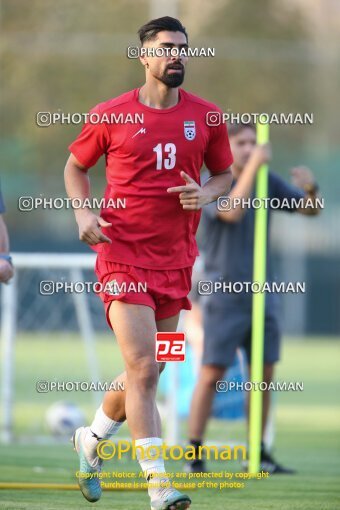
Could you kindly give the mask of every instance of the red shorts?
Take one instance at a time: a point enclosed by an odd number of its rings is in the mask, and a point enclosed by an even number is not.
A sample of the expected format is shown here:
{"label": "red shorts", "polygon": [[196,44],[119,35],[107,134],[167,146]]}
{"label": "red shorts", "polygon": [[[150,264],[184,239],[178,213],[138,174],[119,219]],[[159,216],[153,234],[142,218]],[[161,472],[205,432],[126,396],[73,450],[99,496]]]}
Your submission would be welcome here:
{"label": "red shorts", "polygon": [[96,261],[95,270],[98,280],[101,284],[101,291],[99,294],[104,304],[107,321],[112,330],[109,318],[109,308],[112,301],[117,300],[132,304],[138,304],[151,307],[155,312],[155,320],[161,320],[178,314],[181,309],[191,310],[191,303],[187,297],[191,289],[192,277],[192,267],[188,267],[174,270],[161,270],[145,269],[129,265],[103,260],[98,256]]}

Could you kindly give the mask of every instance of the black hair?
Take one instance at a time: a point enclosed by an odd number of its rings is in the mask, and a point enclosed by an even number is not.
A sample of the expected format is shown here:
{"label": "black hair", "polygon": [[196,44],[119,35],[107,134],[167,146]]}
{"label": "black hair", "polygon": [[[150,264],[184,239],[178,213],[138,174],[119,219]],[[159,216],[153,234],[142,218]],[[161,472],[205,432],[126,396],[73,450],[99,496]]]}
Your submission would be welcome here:
{"label": "black hair", "polygon": [[164,31],[170,31],[174,32],[178,31],[184,33],[188,42],[188,36],[185,28],[179,20],[168,16],[167,16],[152,20],[142,26],[138,31],[139,38],[142,45],[147,41],[151,40],[155,38],[159,32]]}

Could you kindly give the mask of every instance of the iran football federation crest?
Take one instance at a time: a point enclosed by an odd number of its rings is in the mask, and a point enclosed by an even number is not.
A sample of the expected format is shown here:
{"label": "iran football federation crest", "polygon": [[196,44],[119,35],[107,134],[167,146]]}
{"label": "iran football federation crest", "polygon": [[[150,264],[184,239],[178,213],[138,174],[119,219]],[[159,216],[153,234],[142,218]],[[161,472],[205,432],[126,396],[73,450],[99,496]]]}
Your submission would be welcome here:
{"label": "iran football federation crest", "polygon": [[189,141],[191,141],[195,139],[196,133],[195,122],[193,121],[184,121],[184,132],[185,138]]}

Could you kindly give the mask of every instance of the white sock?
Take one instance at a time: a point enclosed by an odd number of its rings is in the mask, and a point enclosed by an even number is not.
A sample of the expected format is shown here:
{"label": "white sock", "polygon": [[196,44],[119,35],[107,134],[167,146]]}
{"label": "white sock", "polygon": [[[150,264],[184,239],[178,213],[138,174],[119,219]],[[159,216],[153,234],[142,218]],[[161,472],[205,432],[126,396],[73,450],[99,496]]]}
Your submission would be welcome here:
{"label": "white sock", "polygon": [[[151,499],[155,498],[157,493],[162,489],[161,485],[168,484],[170,480],[164,475],[160,477],[156,475],[161,473],[165,473],[164,461],[161,448],[163,443],[163,439],[156,437],[150,437],[136,440],[135,443],[137,458],[142,470],[145,473],[147,481],[151,484],[148,490]],[[154,454],[152,451],[152,447],[156,447]]]}
{"label": "white sock", "polygon": [[87,428],[85,437],[84,441],[87,448],[96,450],[99,441],[103,439],[108,439],[117,433],[123,422],[118,422],[109,418],[104,412],[102,405],[101,405],[96,412],[94,419],[91,425]]}

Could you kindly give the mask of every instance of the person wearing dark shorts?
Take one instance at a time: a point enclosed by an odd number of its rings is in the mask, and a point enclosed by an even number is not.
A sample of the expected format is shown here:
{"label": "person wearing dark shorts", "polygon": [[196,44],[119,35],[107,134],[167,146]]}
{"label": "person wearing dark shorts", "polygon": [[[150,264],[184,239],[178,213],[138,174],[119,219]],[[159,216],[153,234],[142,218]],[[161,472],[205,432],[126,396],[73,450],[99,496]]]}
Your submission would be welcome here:
{"label": "person wearing dark shorts", "polygon": [[[189,436],[191,444],[198,448],[202,443],[204,434],[209,417],[217,381],[223,380],[226,369],[232,365],[237,348],[244,347],[249,362],[250,358],[252,307],[252,292],[248,290],[252,283],[255,209],[252,202],[254,195],[254,187],[257,170],[270,159],[270,144],[256,146],[256,134],[254,126],[250,124],[232,124],[229,129],[229,135],[234,161],[232,166],[234,181],[229,196],[231,207],[217,207],[216,202],[211,204],[205,209],[202,220],[204,261],[205,265],[205,283],[201,283],[200,293],[203,312],[204,345],[201,369],[192,399],[189,422]],[[293,185],[283,180],[279,175],[269,171],[268,180],[268,198],[275,199],[275,210],[280,205],[277,210],[313,215],[318,214],[317,188],[311,171],[304,166],[291,169]],[[263,380],[267,383],[272,382],[275,363],[279,360],[281,331],[280,316],[280,294],[266,292],[265,320],[264,363]],[[270,400],[270,391],[263,391],[262,441],[261,448],[261,468],[272,473],[292,473],[293,471],[278,464],[264,446],[263,437],[267,422]],[[206,471],[205,461],[196,460],[186,464],[185,469],[192,472]],[[269,285],[273,280],[268,235],[267,248],[267,266],[266,281]],[[212,292],[213,282],[220,282],[226,291]],[[269,206],[268,217],[268,231],[270,224],[271,210]],[[243,199],[243,204],[247,207],[241,207],[239,199]]]}
{"label": "person wearing dark shorts", "polygon": [[[251,297],[242,293],[220,295],[214,294],[202,300],[205,338],[203,354],[203,364],[208,365],[220,365],[228,367],[233,363],[237,347],[243,347],[247,356],[247,360],[250,360],[251,330]],[[279,296],[275,294],[266,294],[265,326],[264,357],[265,364],[273,364],[279,361],[280,341],[280,307]]]}

